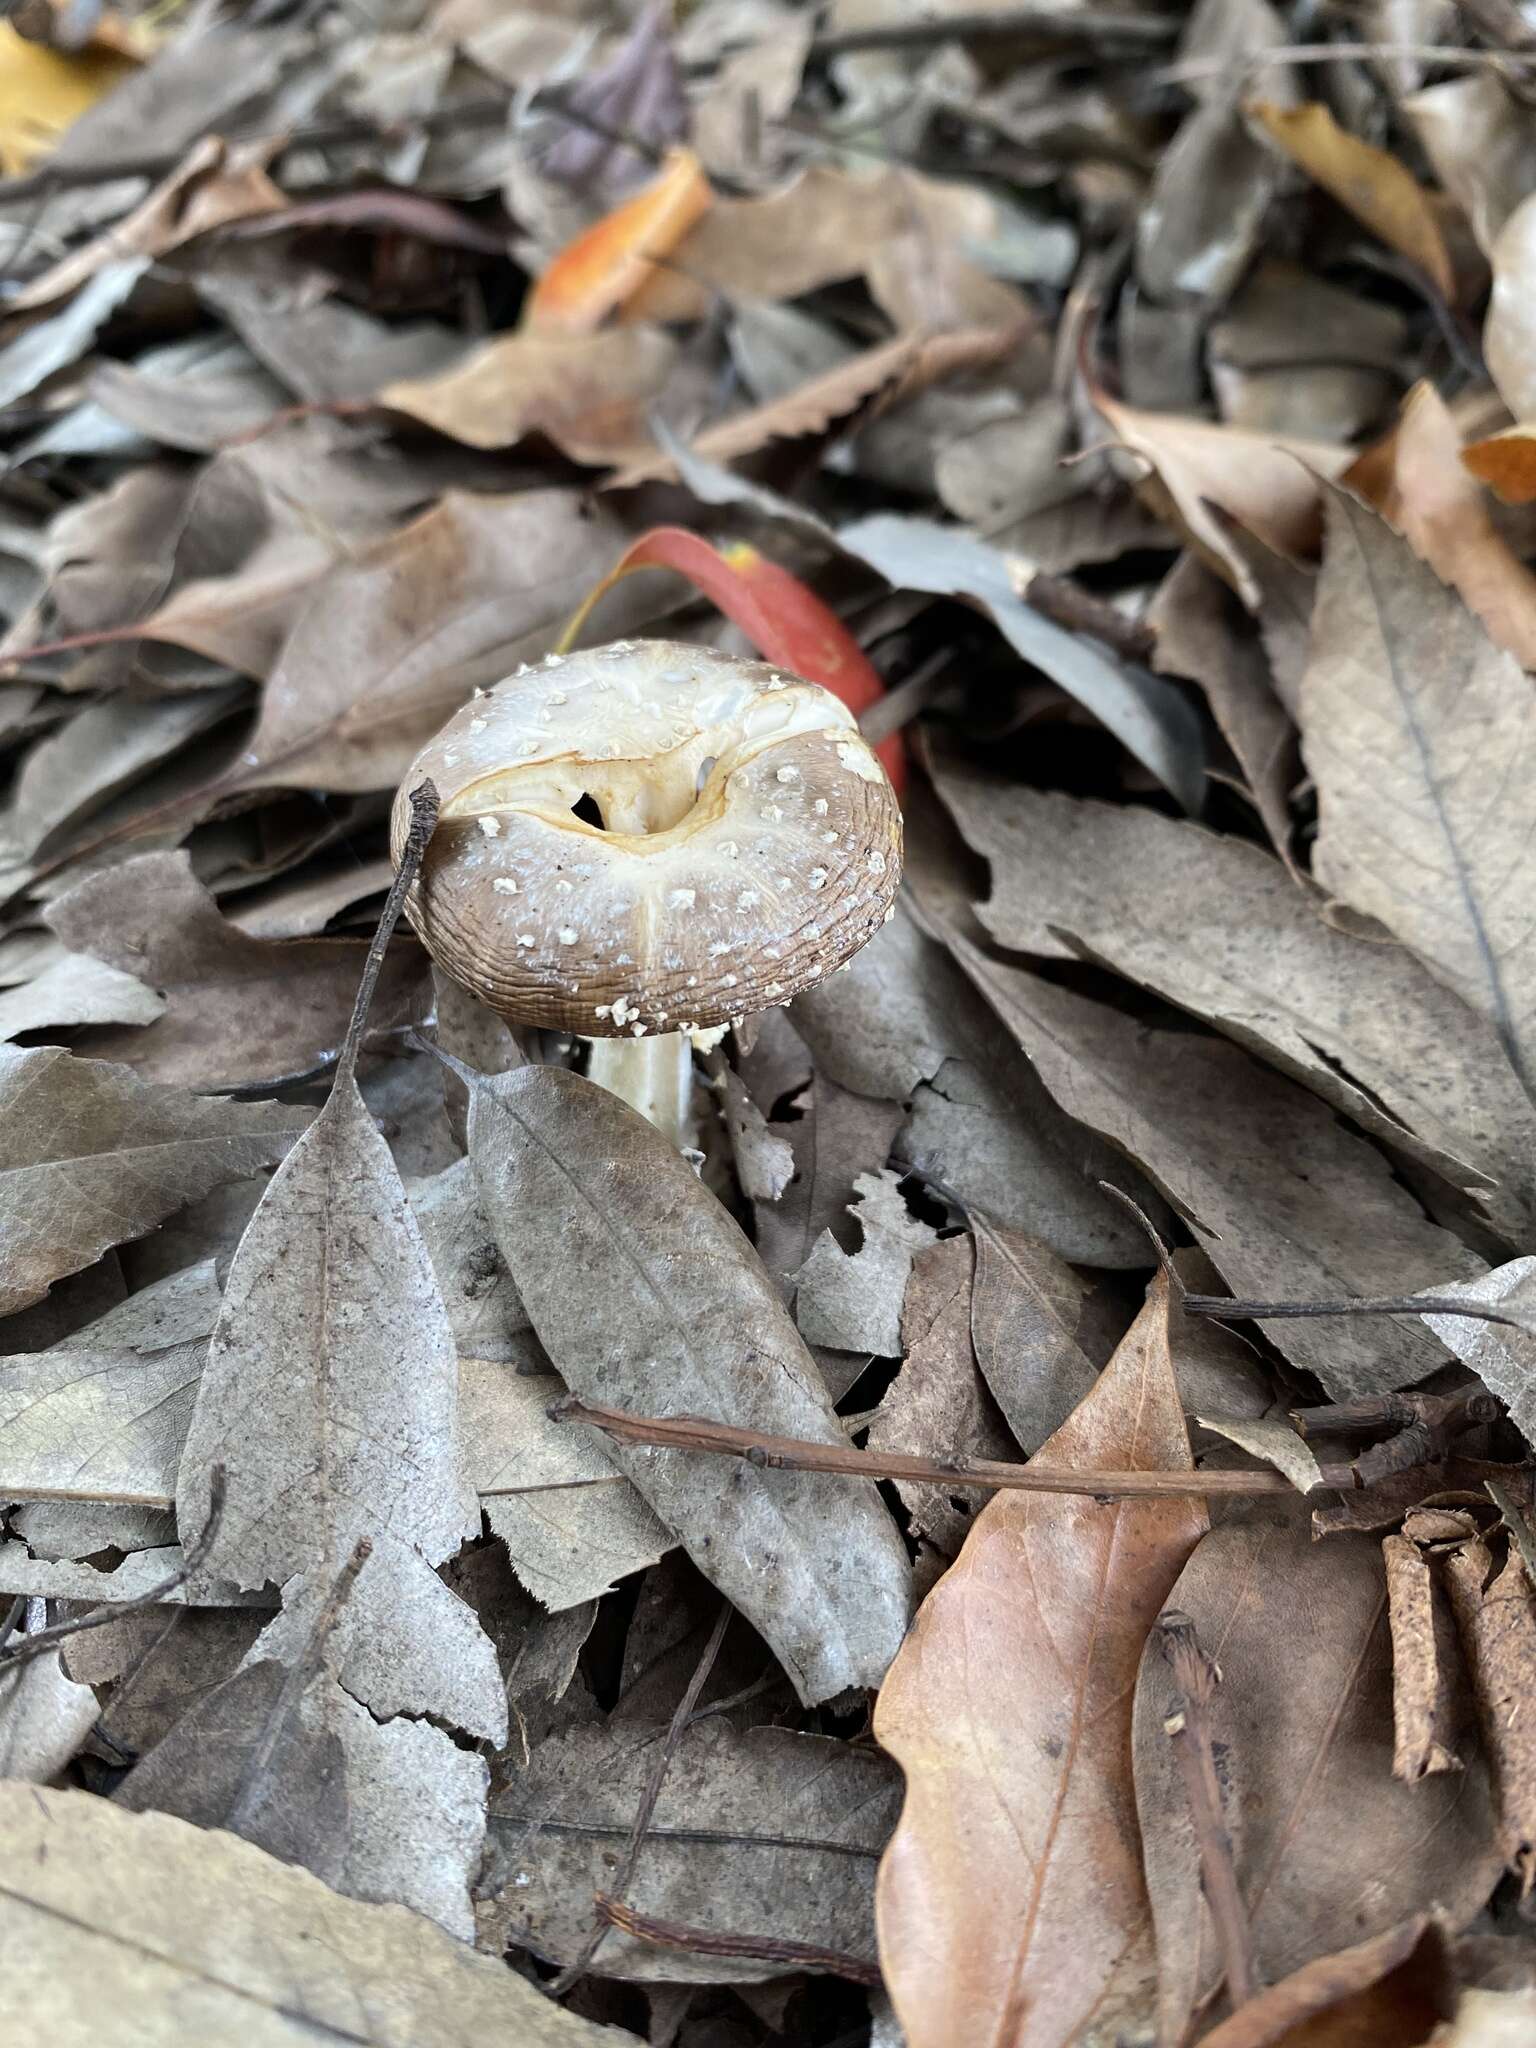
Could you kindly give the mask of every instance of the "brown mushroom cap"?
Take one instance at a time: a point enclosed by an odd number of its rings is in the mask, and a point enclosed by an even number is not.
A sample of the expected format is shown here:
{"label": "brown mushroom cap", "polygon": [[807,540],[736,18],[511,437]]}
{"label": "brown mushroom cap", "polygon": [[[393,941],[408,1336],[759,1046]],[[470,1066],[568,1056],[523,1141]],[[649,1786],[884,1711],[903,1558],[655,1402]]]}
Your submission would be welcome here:
{"label": "brown mushroom cap", "polygon": [[[856,953],[887,917],[901,876],[901,814],[888,780],[845,706],[827,691],[764,664],[677,642],[619,642],[527,668],[466,704],[414,761],[393,807],[392,848],[398,864],[409,823],[408,792],[429,776],[440,790],[440,818],[406,911],[442,968],[506,1019],[600,1038],[709,1028],[786,1001]],[[596,804],[603,829],[575,812],[585,798]]]}

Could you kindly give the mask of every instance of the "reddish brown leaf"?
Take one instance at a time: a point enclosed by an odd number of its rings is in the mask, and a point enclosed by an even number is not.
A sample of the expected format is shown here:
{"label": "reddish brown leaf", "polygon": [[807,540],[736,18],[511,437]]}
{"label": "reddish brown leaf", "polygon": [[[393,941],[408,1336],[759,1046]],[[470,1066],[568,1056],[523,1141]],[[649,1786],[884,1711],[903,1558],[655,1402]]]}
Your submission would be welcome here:
{"label": "reddish brown leaf", "polygon": [[669,255],[712,205],[712,192],[695,155],[686,149],[673,150],[660,177],[564,247],[533,288],[525,309],[525,328],[541,333],[590,334],[653,275],[655,260]]}
{"label": "reddish brown leaf", "polygon": [[[1082,2041],[1089,2027],[1108,2040],[1116,2012],[1143,2010],[1151,1971],[1151,1932],[1131,1783],[1131,1700],[1142,1641],[1206,1521],[1196,1499],[1099,1505],[1090,1499],[1000,1496],[981,1514],[956,1564],[926,1601],[878,1699],[875,1733],[907,1771],[907,1805],[882,1866],[876,1900],[882,1967],[910,2048],[1036,2048]],[[1060,1468],[1190,1469],[1190,1454],[1170,1359],[1167,1285],[1161,1281],[1093,1390],[1038,1454],[1037,1463]]]}

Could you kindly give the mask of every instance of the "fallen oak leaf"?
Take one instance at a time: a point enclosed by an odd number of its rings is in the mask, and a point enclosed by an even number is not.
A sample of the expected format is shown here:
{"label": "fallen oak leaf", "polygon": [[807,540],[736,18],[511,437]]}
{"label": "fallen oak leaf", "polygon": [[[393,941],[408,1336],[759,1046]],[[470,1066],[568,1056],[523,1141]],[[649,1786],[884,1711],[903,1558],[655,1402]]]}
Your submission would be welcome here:
{"label": "fallen oak leaf", "polygon": [[[1144,1637],[1207,1519],[1191,1501],[1118,1503],[1018,1498],[995,1499],[978,1518],[957,1562],[925,1602],[876,1702],[875,1735],[907,1772],[907,1803],[881,1867],[876,1899],[882,1970],[911,2048],[955,2048],[983,2037],[1020,2048],[1069,2043],[1142,2004],[1152,1979],[1151,1920],[1141,1869],[1131,1781],[1131,1684]],[[1168,1285],[1162,1278],[1096,1386],[1032,1461],[1047,1474],[1113,1462],[1168,1477],[1191,1473],[1192,1463],[1168,1351]]]}

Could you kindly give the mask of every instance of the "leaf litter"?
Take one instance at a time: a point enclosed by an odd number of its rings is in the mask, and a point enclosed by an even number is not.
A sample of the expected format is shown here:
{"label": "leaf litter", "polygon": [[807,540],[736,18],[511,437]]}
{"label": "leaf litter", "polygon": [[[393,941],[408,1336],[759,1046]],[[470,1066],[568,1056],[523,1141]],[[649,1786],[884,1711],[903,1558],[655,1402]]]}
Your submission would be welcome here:
{"label": "leaf litter", "polygon": [[[24,7],[0,38],[0,433],[0,1112],[0,1795],[7,2039],[442,2040],[921,2047],[1394,2041],[1475,2048],[1530,2032],[1536,1760],[1520,1708],[1536,1670],[1536,955],[1531,942],[1531,670],[1536,667],[1536,29],[1507,3],[927,10],[907,0],[497,11],[476,0],[403,0],[386,14]],[[582,1039],[496,1015],[391,920],[390,793],[459,707],[604,639],[649,633],[774,659],[839,693],[904,776],[905,884],[891,920],[840,974],[735,1026],[694,1059],[683,1148],[591,1080]]]}

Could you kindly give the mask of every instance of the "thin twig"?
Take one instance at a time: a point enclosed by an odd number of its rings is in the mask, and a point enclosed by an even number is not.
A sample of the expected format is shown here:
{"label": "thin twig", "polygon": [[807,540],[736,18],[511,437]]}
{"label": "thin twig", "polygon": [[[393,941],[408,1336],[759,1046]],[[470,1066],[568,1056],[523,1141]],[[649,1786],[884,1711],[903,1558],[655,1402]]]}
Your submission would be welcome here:
{"label": "thin twig", "polygon": [[1258,1987],[1253,1958],[1251,1931],[1237,1880],[1231,1838],[1224,1819],[1208,1709],[1221,1673],[1199,1644],[1192,1619],[1170,1610],[1159,1617],[1156,1628],[1175,1688],[1175,1708],[1162,1725],[1174,1745],[1184,1783],[1200,1857],[1203,1887],[1222,1961],[1230,2003],[1235,2010],[1253,1997]]}
{"label": "thin twig", "polygon": [[43,1653],[70,1636],[115,1620],[127,1614],[159,1604],[196,1574],[209,1554],[222,1519],[225,1500],[225,1469],[222,1463],[214,1466],[210,1474],[208,1516],[198,1540],[179,1568],[151,1590],[128,1601],[103,1603],[84,1615],[21,1638],[0,1652],[0,1671]]}
{"label": "thin twig", "polygon": [[4,1651],[6,1645],[19,1626],[26,1612],[27,1595],[19,1595],[13,1599],[7,1612],[0,1620],[0,1652]]}
{"label": "thin twig", "polygon": [[951,41],[962,42],[1035,35],[1064,37],[1076,41],[1117,41],[1142,47],[1172,41],[1180,25],[1171,19],[1086,8],[1072,9],[1041,5],[1023,5],[986,12],[941,14],[932,18],[880,24],[820,35],[810,43],[809,58],[819,60],[866,51],[929,47]]}
{"label": "thin twig", "polygon": [[1459,46],[1361,41],[1355,42],[1300,44],[1262,51],[1243,52],[1224,57],[1185,60],[1154,70],[1147,81],[1153,86],[1178,85],[1234,74],[1238,75],[1287,66],[1312,66],[1344,60],[1404,60],[1464,69],[1481,69],[1518,74],[1527,67],[1511,53]]}
{"label": "thin twig", "polygon": [[428,778],[410,793],[411,823],[398,869],[362,970],[353,1011],[336,1069],[335,1086],[343,1090],[354,1074],[364,1026],[391,937],[437,822],[439,799],[436,784]]}
{"label": "thin twig", "polygon": [[636,1939],[660,1947],[715,1956],[767,1961],[830,1975],[871,1988],[878,1988],[884,1983],[878,1966],[840,1951],[770,1935],[725,1934],[644,1914],[606,1893],[597,1894],[597,1907],[606,1922]]}
{"label": "thin twig", "polygon": [[1484,1483],[1490,1498],[1497,1509],[1522,1560],[1530,1586],[1536,1590],[1536,1533],[1508,1487],[1501,1479],[1487,1479]]}
{"label": "thin twig", "polygon": [[1269,1320],[1359,1316],[1436,1315],[1459,1316],[1523,1329],[1522,1319],[1485,1304],[1457,1297],[1430,1295],[1352,1298],[1312,1301],[1269,1301],[1190,1294],[1183,1301],[1185,1312],[1229,1320]]}
{"label": "thin twig", "polygon": [[[733,1610],[729,1601],[725,1601],[688,1685],[677,1706],[646,1781],[626,1850],[608,1901],[621,1901],[631,1886],[642,1849],[675,1749],[690,1719],[719,1652]],[[600,1912],[598,1921],[578,1957],[549,1988],[551,1997],[563,1996],[585,1974],[613,1923]]]}
{"label": "thin twig", "polygon": [[244,1835],[268,1793],[267,1779],[279,1739],[293,1717],[323,1657],[326,1643],[348,1600],[361,1570],[373,1551],[370,1537],[360,1538],[321,1605],[303,1651],[289,1670],[243,1772],[223,1825],[229,1832]]}
{"label": "thin twig", "polygon": [[[946,1459],[871,1451],[808,1440],[769,1435],[717,1421],[692,1416],[646,1417],[573,1399],[554,1403],[548,1411],[552,1420],[589,1424],[618,1440],[739,1458],[757,1468],[886,1479],[918,1480],[935,1484],[1108,1499],[1128,1497],[1249,1496],[1294,1493],[1294,1487],[1280,1472],[1215,1469],[1195,1472],[1055,1470],[964,1456]],[[1324,1484],[1352,1489],[1355,1483],[1351,1467],[1324,1467]]]}

